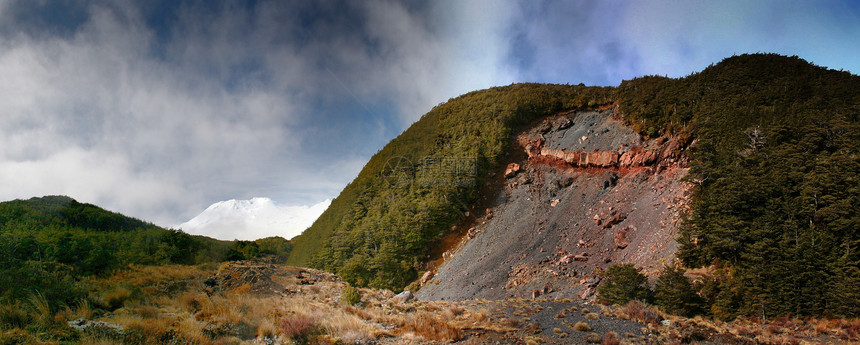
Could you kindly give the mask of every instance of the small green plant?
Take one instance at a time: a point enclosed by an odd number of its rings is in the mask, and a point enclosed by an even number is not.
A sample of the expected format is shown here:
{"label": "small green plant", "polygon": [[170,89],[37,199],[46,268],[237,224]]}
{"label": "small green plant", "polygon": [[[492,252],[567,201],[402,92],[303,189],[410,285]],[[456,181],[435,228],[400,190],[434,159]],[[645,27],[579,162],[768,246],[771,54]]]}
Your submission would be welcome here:
{"label": "small green plant", "polygon": [[0,304],[0,329],[7,329],[22,328],[29,322],[31,317],[25,312],[19,303],[9,305],[5,304]]}
{"label": "small green plant", "polygon": [[357,289],[350,285],[348,285],[342,289],[342,296],[341,300],[344,304],[349,305],[355,305],[361,301],[361,296]]}
{"label": "small green plant", "polygon": [[691,283],[684,275],[684,269],[677,265],[666,267],[659,277],[655,289],[655,296],[656,304],[669,313],[686,316],[690,316],[703,313],[705,301],[697,294]]}
{"label": "small green plant", "polygon": [[41,292],[37,291],[30,296],[29,301],[30,305],[35,321],[43,325],[49,325],[53,320],[53,314],[52,309],[46,297],[41,293]]}
{"label": "small green plant", "polygon": [[648,300],[651,294],[648,284],[647,278],[636,270],[633,264],[625,264],[623,265],[614,265],[609,267],[606,272],[607,281],[598,288],[599,296],[600,300],[613,304],[624,304],[632,300]]}

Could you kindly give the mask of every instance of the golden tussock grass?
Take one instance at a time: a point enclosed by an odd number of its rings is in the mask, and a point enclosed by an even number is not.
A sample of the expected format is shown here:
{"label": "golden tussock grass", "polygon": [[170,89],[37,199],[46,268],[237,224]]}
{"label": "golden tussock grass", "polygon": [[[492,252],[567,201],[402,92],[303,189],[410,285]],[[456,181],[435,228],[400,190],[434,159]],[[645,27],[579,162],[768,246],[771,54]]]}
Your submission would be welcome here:
{"label": "golden tussock grass", "polygon": [[591,331],[591,327],[586,323],[583,321],[579,321],[572,327],[574,330],[582,332],[586,332]]}
{"label": "golden tussock grass", "polygon": [[412,333],[430,341],[451,342],[460,340],[462,337],[462,330],[436,317],[432,314],[425,312],[421,312],[410,316],[405,326],[400,329],[400,333]]}
{"label": "golden tussock grass", "polygon": [[[251,282],[239,282],[226,291],[206,286],[202,282],[216,274],[211,268],[170,266],[163,268],[135,267],[114,277],[100,278],[100,283],[91,297],[54,313],[37,297],[25,305],[28,315],[44,315],[54,322],[79,318],[93,319],[101,302],[125,307],[106,313],[100,320],[122,326],[143,343],[233,344],[306,342],[311,343],[362,343],[376,341],[382,343],[443,343],[459,341],[478,333],[501,334],[526,344],[541,343],[539,324],[527,317],[549,309],[532,300],[522,299],[503,301],[427,302],[415,300],[406,303],[393,298],[394,293],[387,290],[359,289],[362,303],[351,307],[340,303],[341,291],[347,284],[338,279],[315,278],[315,283],[308,285],[292,279],[287,268],[277,268],[282,276],[272,278],[286,283],[283,294],[262,292]],[[767,323],[746,319],[728,323],[702,318],[688,319],[661,314],[653,308],[634,301],[624,306],[611,308],[599,306],[604,316],[614,316],[647,324],[644,330],[666,334],[683,327],[704,327],[771,344],[792,344],[798,334],[814,337],[821,337],[849,343],[857,340],[860,324],[859,320],[799,319],[783,318]],[[552,314],[563,318],[574,312],[581,312],[586,319],[600,319],[598,312],[569,306]],[[581,321],[575,324],[568,322],[559,331],[558,336],[574,330],[585,333],[593,331],[587,323]],[[576,337],[587,336],[590,342],[614,344],[618,336],[580,333]],[[112,344],[111,340],[83,335],[79,342],[84,344]],[[661,316],[672,320],[671,330],[660,324]],[[620,343],[643,341],[627,335]],[[221,278],[236,274],[235,264],[230,272],[218,274]]]}

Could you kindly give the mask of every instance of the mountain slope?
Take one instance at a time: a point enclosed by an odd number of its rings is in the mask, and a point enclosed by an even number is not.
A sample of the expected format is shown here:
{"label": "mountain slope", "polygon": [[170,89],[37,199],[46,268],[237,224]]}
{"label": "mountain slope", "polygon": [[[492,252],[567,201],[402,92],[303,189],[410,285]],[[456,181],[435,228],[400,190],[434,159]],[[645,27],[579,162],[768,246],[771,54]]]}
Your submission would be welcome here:
{"label": "mountain slope", "polygon": [[85,277],[105,274],[134,265],[190,264],[267,256],[283,261],[291,249],[290,243],[282,238],[265,238],[253,242],[241,241],[233,242],[221,241],[201,236],[193,236],[177,230],[164,229],[143,221],[105,210],[97,206],[78,202],[66,196],[47,196],[38,198],[0,202],[0,302],[20,301],[38,292],[53,306],[74,303],[86,293]]}
{"label": "mountain slope", "polygon": [[312,206],[280,206],[270,199],[266,198],[254,198],[249,200],[230,200],[214,203],[198,215],[177,227],[188,233],[208,236],[224,240],[253,240],[266,237],[279,236],[289,239],[299,234],[313,223],[316,218],[330,205],[330,199]]}
{"label": "mountain slope", "polygon": [[442,237],[476,200],[479,188],[484,185],[487,173],[497,167],[505,151],[512,128],[557,111],[605,103],[612,97],[609,88],[589,88],[582,86],[520,84],[469,93],[436,107],[373,156],[354,181],[350,183],[313,225],[295,240],[297,251],[293,251],[288,263],[298,265],[311,265],[337,273],[349,282],[377,287],[399,289],[414,279],[426,258],[430,244]]}
{"label": "mountain slope", "polygon": [[[563,116],[566,111],[604,104],[617,104],[614,116],[644,140],[658,139],[654,144],[642,142],[610,147],[620,156],[629,147],[677,143],[671,154],[690,163],[686,179],[692,184],[692,201],[684,191],[678,201],[689,202],[690,211],[678,213],[675,197],[653,200],[688,220],[672,225],[679,242],[666,235],[638,239],[654,248],[667,248],[655,256],[670,260],[672,251],[696,274],[697,291],[708,299],[708,313],[723,317],[745,314],[820,314],[826,311],[852,316],[860,314],[860,266],[858,201],[860,78],[849,73],[821,68],[795,57],[759,54],[731,57],[696,74],[681,78],[645,77],[623,82],[618,88],[523,84],[468,93],[434,109],[378,153],[310,229],[298,238],[291,262],[308,263],[340,274],[351,283],[396,289],[415,279],[421,271],[433,269],[437,263],[426,264],[455,245],[470,227],[486,220],[485,205],[507,205],[503,163],[519,162],[531,173],[523,157],[528,147],[513,145],[518,135],[551,115]],[[598,248],[604,254],[581,265],[577,274],[606,266],[606,258],[615,262],[639,262],[654,267],[654,261],[606,254],[614,244],[605,233],[592,239],[610,247]],[[551,243],[558,230],[541,232],[541,227],[552,227],[524,213],[509,218],[522,223],[515,229],[538,229],[526,238]],[[557,177],[603,181],[586,167],[575,176],[563,176],[578,165],[563,151],[555,170],[546,170]],[[489,245],[461,260],[473,263],[507,246]],[[477,168],[466,177],[456,164],[458,158],[474,158]],[[630,193],[619,195],[610,207],[632,209]],[[513,259],[487,269],[509,270],[523,259]],[[611,167],[622,183],[632,176],[620,167]],[[643,234],[659,233],[652,225],[633,231]],[[591,206],[584,216],[612,211]],[[512,239],[525,235],[520,230],[506,237],[516,246]],[[561,140],[555,150],[577,143]],[[541,203],[554,201],[526,197],[526,201]],[[678,183],[680,172],[663,184]],[[556,201],[564,208],[568,194]],[[585,192],[579,197],[600,202]],[[444,166],[444,158],[453,158],[450,166]],[[557,248],[544,248],[551,257]],[[581,224],[598,220],[570,220]],[[495,283],[486,288],[504,288]]]}
{"label": "mountain slope", "polygon": [[681,180],[687,173],[686,147],[676,138],[645,139],[623,123],[615,108],[598,111],[577,111],[553,116],[527,129],[517,137],[516,148],[524,154],[511,156],[504,187],[494,197],[495,202],[459,245],[446,253],[450,258],[432,272],[436,273],[432,280],[427,280],[416,296],[425,300],[441,300],[529,298],[545,295],[550,298],[563,298],[575,295],[590,297],[600,278],[595,269],[604,270],[614,262],[633,263],[649,272],[658,272],[665,262],[671,262],[677,248],[676,238],[681,214],[689,200],[692,184]]}

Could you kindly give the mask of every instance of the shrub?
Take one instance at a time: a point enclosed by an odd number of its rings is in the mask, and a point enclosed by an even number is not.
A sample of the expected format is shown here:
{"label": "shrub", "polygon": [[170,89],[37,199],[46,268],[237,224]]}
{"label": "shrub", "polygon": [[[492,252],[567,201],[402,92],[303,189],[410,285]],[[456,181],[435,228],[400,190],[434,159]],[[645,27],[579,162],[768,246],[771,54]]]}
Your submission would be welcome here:
{"label": "shrub", "polygon": [[586,332],[591,331],[591,327],[586,323],[582,321],[580,321],[575,324],[574,323],[573,329],[577,331],[584,332]]}
{"label": "shrub", "polygon": [[635,300],[630,301],[622,307],[622,310],[629,318],[631,320],[647,324],[657,324],[661,319],[658,313],[644,305],[640,302]]}
{"label": "shrub", "polygon": [[677,264],[672,266],[667,266],[658,278],[655,288],[655,301],[657,305],[663,308],[666,312],[679,315],[689,316],[703,313],[704,300],[697,295],[691,283],[684,275],[684,270]]}
{"label": "shrub", "polygon": [[596,320],[599,319],[599,315],[595,313],[590,313],[586,314],[585,318],[588,319]]}
{"label": "shrub", "polygon": [[354,305],[360,302],[361,298],[360,294],[356,288],[352,286],[348,285],[342,289],[342,296],[341,300],[344,304],[349,305]]}
{"label": "shrub", "polygon": [[600,343],[601,341],[601,337],[596,333],[591,333],[585,338],[586,342],[591,343]]}
{"label": "shrub", "polygon": [[612,304],[623,304],[635,299],[643,300],[647,300],[651,293],[648,287],[647,278],[636,270],[633,264],[626,264],[622,265],[614,265],[609,267],[606,272],[607,281],[598,288],[599,296],[600,300]]}
{"label": "shrub", "polygon": [[611,331],[605,334],[604,335],[601,344],[604,345],[618,345],[620,344],[620,340],[618,334],[615,332]]}
{"label": "shrub", "polygon": [[462,337],[462,333],[461,329],[453,326],[446,322],[432,316],[426,313],[420,313],[411,319],[402,329],[407,332],[412,332],[430,341],[445,342],[450,342],[459,341]]}
{"label": "shrub", "polygon": [[132,292],[128,289],[124,287],[120,286],[109,291],[102,296],[103,304],[111,310],[115,310],[120,308],[124,306],[125,301],[131,298]]}
{"label": "shrub", "polygon": [[22,328],[30,321],[30,316],[21,308],[20,304],[16,303],[12,305],[8,305],[4,304],[0,305],[0,329],[5,329]]}
{"label": "shrub", "polygon": [[298,343],[306,343],[309,339],[313,332],[315,327],[313,320],[305,315],[299,315],[298,314],[281,318],[278,325],[281,332],[284,336]]}
{"label": "shrub", "polygon": [[6,332],[0,332],[0,345],[12,345],[33,343],[37,341],[34,336],[23,330],[16,329]]}

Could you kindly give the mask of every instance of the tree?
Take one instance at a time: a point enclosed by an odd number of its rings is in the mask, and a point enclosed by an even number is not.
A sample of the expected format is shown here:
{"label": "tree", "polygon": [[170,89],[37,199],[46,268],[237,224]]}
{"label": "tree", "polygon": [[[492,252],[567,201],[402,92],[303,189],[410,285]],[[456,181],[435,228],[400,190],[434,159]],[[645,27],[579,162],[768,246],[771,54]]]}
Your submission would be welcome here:
{"label": "tree", "polygon": [[704,300],[697,293],[687,277],[684,276],[684,269],[679,265],[666,266],[658,279],[655,288],[655,303],[669,313],[687,316],[691,316],[703,313]]}
{"label": "tree", "polygon": [[636,270],[633,264],[625,264],[621,265],[613,265],[608,268],[605,275],[607,281],[602,284],[598,289],[599,299],[611,304],[623,304],[635,299],[644,301],[648,300],[651,294],[648,284],[647,278]]}

